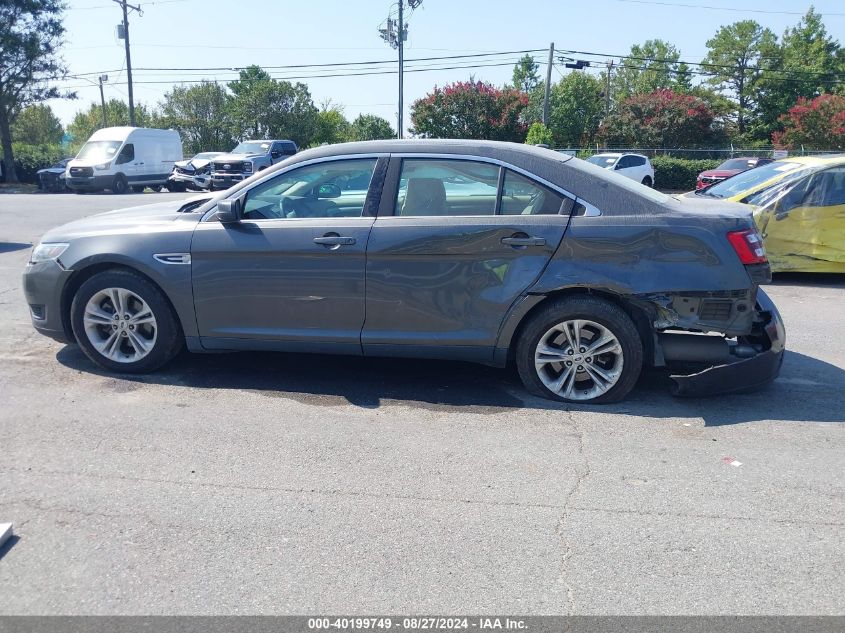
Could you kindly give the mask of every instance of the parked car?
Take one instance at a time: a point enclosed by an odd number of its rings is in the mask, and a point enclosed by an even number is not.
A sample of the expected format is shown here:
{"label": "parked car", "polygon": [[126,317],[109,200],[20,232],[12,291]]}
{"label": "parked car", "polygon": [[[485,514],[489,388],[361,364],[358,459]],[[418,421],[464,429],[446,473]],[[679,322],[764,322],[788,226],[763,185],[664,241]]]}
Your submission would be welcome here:
{"label": "parked car", "polygon": [[67,168],[66,181],[68,187],[79,193],[108,189],[117,194],[125,193],[131,188],[138,193],[148,186],[159,188],[166,185],[176,161],[183,158],[180,136],[175,130],[129,127],[112,127],[96,130]]}
{"label": "parked car", "polygon": [[726,160],[716,168],[711,170],[706,170],[700,173],[697,178],[696,185],[697,190],[714,184],[747,170],[770,163],[774,160],[770,158],[754,157],[740,157]]}
{"label": "parked car", "polygon": [[201,191],[211,189],[211,172],[213,159],[223,155],[223,152],[201,152],[187,160],[176,161],[167,185],[168,191],[184,191],[188,189]]}
{"label": "parked car", "polygon": [[740,202],[746,202],[746,198],[786,177],[792,177],[801,173],[808,173],[816,166],[825,164],[831,157],[819,156],[803,156],[777,160],[753,169],[745,171],[705,188],[692,191],[683,195],[687,197],[718,199]]}
{"label": "parked car", "polygon": [[65,158],[51,166],[37,171],[38,185],[39,190],[47,192],[62,192],[67,191],[65,180],[65,174],[68,163],[73,159]]}
{"label": "parked car", "polygon": [[295,143],[289,140],[253,140],[242,142],[229,153],[216,157],[212,164],[211,189],[224,189],[240,182],[254,174],[267,168],[297,153],[298,149]]}
{"label": "parked car", "polygon": [[745,202],[753,207],[755,221],[761,233],[774,272],[800,272],[845,273],[845,156],[827,159],[808,169],[798,171],[744,198]]}
{"label": "parked car", "polygon": [[770,280],[769,265],[751,215],[744,206],[709,199],[669,197],[576,158],[526,145],[484,141],[393,140],[340,144],[307,150],[220,193],[92,216],[51,230],[33,250],[24,275],[24,290],[35,328],[44,335],[79,344],[91,361],[112,372],[146,373],[164,365],[185,345],[190,351],[265,350],[464,360],[502,367],[513,362],[529,392],[565,402],[617,402],[633,389],[643,366],[669,366],[677,394],[733,392],[763,385],[777,376],[784,352],[784,327],[777,310],[759,285]]}
{"label": "parked car", "polygon": [[587,161],[602,168],[615,171],[620,175],[627,177],[649,187],[653,187],[655,183],[655,173],[648,157],[640,154],[626,153],[611,153],[597,154],[589,157]]}

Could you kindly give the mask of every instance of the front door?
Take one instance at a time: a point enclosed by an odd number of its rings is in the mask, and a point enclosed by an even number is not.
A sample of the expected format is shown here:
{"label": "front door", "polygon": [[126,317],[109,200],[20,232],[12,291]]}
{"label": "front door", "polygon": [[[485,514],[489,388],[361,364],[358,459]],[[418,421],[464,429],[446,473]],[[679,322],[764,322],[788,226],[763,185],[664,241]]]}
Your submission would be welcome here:
{"label": "front door", "polygon": [[520,174],[494,164],[461,159],[393,158],[379,213],[371,233],[367,256],[367,318],[361,338],[365,355],[413,355],[491,360],[501,322],[516,299],[538,278],[561,241],[568,223],[571,201],[550,188]]}
{"label": "front door", "polygon": [[[294,167],[257,184],[246,193],[242,222],[224,225],[212,217],[197,226],[191,248],[194,299],[201,344],[208,349],[271,349],[360,353],[360,334],[364,319],[365,252],[373,218],[364,215],[377,158],[339,160]],[[373,191],[381,184],[373,182]]]}

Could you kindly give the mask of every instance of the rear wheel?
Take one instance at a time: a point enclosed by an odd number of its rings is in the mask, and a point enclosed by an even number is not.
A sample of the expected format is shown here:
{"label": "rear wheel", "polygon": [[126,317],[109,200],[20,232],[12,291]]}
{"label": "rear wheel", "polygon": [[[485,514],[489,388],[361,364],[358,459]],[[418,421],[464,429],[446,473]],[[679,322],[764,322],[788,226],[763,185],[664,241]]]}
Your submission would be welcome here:
{"label": "rear wheel", "polygon": [[114,177],[113,182],[111,188],[113,193],[120,195],[125,194],[128,190],[128,183],[126,178],[123,174],[119,174]]}
{"label": "rear wheel", "polygon": [[597,404],[615,402],[622,399],[631,391],[641,372],[643,352],[641,340],[632,320],[620,307],[603,299],[587,296],[577,296],[552,301],[533,316],[523,329],[517,342],[516,359],[520,377],[528,390],[533,394],[562,401]]}
{"label": "rear wheel", "polygon": [[644,185],[648,187],[652,187],[653,183],[651,177],[647,176],[643,178],[642,183]]}
{"label": "rear wheel", "polygon": [[110,371],[121,373],[143,373],[156,369],[173,358],[183,346],[183,338],[173,310],[161,292],[148,280],[130,271],[114,270],[96,274],[82,284],[74,297],[71,307],[71,323],[74,334],[83,351],[93,362]]}

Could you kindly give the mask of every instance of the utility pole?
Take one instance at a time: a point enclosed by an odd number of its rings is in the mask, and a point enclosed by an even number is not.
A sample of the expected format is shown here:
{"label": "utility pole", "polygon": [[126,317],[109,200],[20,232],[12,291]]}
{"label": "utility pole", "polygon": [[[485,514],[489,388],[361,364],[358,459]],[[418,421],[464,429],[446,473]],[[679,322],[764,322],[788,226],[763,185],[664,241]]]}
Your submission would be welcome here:
{"label": "utility pole", "polygon": [[99,75],[99,87],[101,99],[103,126],[104,128],[108,126],[106,105],[104,97],[103,84],[108,81],[108,75]]}
{"label": "utility pole", "polygon": [[550,43],[545,86],[542,121],[543,125],[548,126],[549,122],[549,109],[550,89],[552,69],[554,61],[554,42]]}
{"label": "utility pole", "polygon": [[606,101],[606,109],[605,116],[609,115],[610,106],[611,102],[611,78],[612,72],[614,65],[614,60],[612,59],[607,62],[606,85],[605,93]]}
{"label": "utility pole", "polygon": [[[137,11],[140,16],[144,15],[139,5],[129,5],[126,0],[112,0],[122,7],[123,20],[122,25],[122,39],[124,39],[128,86],[128,98],[130,126],[136,126],[134,103],[130,47],[129,31],[128,10],[131,9]],[[120,28],[118,31],[120,37]]]}
{"label": "utility pole", "polygon": [[404,70],[404,42],[407,38],[407,25],[404,21],[405,1],[412,11],[419,7],[423,0],[398,0],[398,15],[395,21],[392,16],[392,10],[384,23],[384,28],[379,28],[380,37],[392,47],[398,49],[398,101],[397,124],[397,138],[403,138],[403,128],[404,94],[403,90]]}
{"label": "utility pole", "polygon": [[403,42],[405,38],[405,29],[403,9],[404,5],[404,0],[399,0],[398,13],[399,32],[398,41],[398,115],[397,136],[398,140],[403,138],[403,76],[404,72],[403,65],[403,51],[404,47]]}

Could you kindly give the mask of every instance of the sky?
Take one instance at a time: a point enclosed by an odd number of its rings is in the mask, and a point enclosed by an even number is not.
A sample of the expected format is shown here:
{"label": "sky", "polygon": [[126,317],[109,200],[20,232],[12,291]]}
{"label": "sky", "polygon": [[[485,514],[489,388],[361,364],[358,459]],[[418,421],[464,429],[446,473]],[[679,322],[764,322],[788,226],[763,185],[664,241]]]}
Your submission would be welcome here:
{"label": "sky", "polygon": [[[232,80],[238,73],[228,69],[254,64],[267,67],[380,61],[384,64],[272,69],[271,75],[307,83],[315,103],[340,106],[349,120],[361,113],[373,113],[388,119],[395,129],[398,97],[397,52],[380,38],[378,31],[396,0],[130,0],[130,4],[140,4],[144,16],[130,13],[130,35],[135,101],[154,107],[176,83],[203,79]],[[624,56],[633,44],[660,37],[679,47],[683,61],[699,62],[706,53],[706,42],[722,25],[751,18],[779,34],[798,21],[811,3],[798,0],[515,0],[426,0],[406,18],[409,33],[405,48],[405,128],[410,124],[410,104],[436,86],[473,77],[500,85],[510,81],[513,64],[521,55],[510,51],[533,50],[543,75],[551,41],[559,55],[594,60],[593,73],[599,73],[606,57],[562,52],[577,51]],[[116,37],[115,27],[121,20],[121,8],[111,0],[69,0],[65,16],[66,42],[62,52],[72,74],[88,73],[84,79],[70,78],[58,85],[76,90],[78,100],[51,100],[52,109],[66,125],[75,112],[100,99],[96,75],[107,73],[106,98],[128,99],[123,42]],[[811,4],[823,15],[829,34],[845,42],[845,1],[817,0]],[[570,71],[556,58],[552,73],[553,82]],[[470,55],[479,53],[498,53],[482,57],[463,57],[447,60],[424,60],[420,58]],[[155,70],[165,68],[213,68],[225,70]]]}

